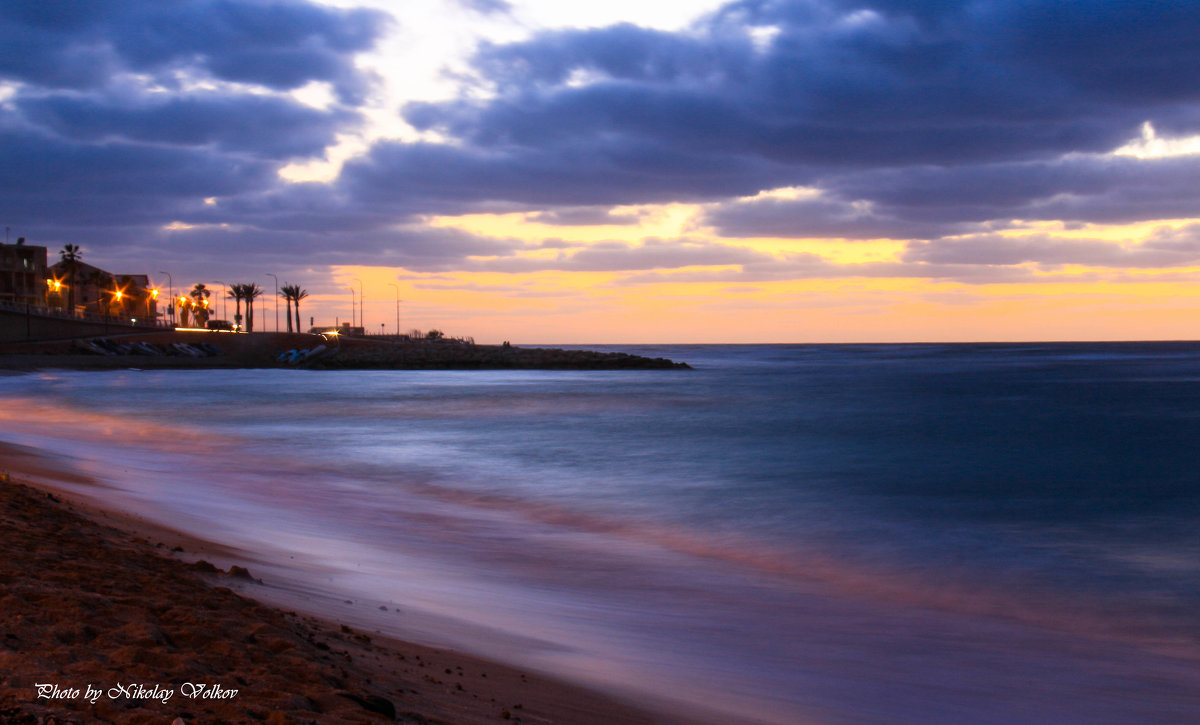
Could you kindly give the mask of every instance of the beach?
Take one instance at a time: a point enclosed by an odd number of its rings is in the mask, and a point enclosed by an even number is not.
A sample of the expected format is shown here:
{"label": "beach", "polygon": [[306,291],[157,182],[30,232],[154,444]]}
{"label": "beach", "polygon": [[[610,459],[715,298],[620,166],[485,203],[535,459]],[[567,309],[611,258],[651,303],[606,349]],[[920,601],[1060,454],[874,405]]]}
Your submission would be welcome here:
{"label": "beach", "polygon": [[[290,630],[296,659],[337,669],[314,677],[359,716],[376,697],[435,721],[471,722],[446,708],[481,704],[483,718],[584,722],[707,721],[745,724],[1098,725],[1194,723],[1200,715],[1200,635],[1195,450],[1200,344],[1110,344],[799,346],[644,346],[631,353],[694,362],[693,370],[314,370],[308,369],[44,370],[0,377],[0,440],[9,444],[6,462],[24,450],[25,477],[99,521],[131,531],[198,580],[280,611],[323,620],[329,652],[307,641],[308,629]],[[149,648],[171,662],[191,640],[162,617],[173,601],[204,602],[208,594],[159,595],[150,587],[152,623],[179,649]],[[566,715],[523,689],[522,672],[597,694],[553,700],[596,703]],[[407,644],[379,650],[390,639],[495,662],[485,678],[463,660],[421,669]],[[209,683],[251,694],[255,664],[222,660],[198,671],[244,678]],[[132,654],[97,634],[80,653],[100,652],[111,677],[131,671]],[[40,548],[58,566],[86,559],[96,545],[60,549],[52,527]],[[257,624],[241,622],[220,638],[240,646]],[[52,634],[22,652],[54,651],[65,644]],[[63,669],[47,659],[45,666],[12,668],[30,675]],[[378,658],[396,665],[386,673],[360,669]],[[608,714],[616,702],[632,703],[641,714]],[[124,565],[112,564],[97,578],[117,582]],[[53,581],[24,563],[23,581]],[[503,670],[515,688],[489,693]],[[302,696],[327,709],[320,686]],[[141,597],[137,587],[116,599],[124,606]],[[175,615],[213,611],[188,604]],[[12,695],[35,695],[24,680]]]}
{"label": "beach", "polygon": [[4,640],[0,655],[0,721],[17,725],[40,723],[168,723],[179,717],[184,723],[391,723],[651,723],[676,721],[578,687],[460,653],[402,641],[259,603],[232,590],[253,584],[253,573],[240,568],[219,569],[209,562],[219,547],[124,515],[74,501],[53,486],[54,481],[88,484],[77,475],[58,469],[47,456],[27,448],[0,443],[0,631]]}

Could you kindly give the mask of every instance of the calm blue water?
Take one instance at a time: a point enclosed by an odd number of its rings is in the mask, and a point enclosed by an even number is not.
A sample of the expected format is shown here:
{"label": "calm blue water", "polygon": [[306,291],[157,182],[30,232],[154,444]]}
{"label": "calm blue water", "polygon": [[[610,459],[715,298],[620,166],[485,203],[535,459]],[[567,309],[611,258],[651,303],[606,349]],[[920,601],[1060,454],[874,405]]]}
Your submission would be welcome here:
{"label": "calm blue water", "polygon": [[166,523],[242,549],[268,581],[320,608],[324,593],[360,626],[454,644],[633,695],[685,701],[743,723],[1169,723],[1200,719],[1200,343],[1102,344],[623,347],[618,349],[688,361],[694,371],[548,372],[335,372],[279,371],[59,372],[0,378],[0,439],[72,453],[74,465],[112,487],[103,497]]}

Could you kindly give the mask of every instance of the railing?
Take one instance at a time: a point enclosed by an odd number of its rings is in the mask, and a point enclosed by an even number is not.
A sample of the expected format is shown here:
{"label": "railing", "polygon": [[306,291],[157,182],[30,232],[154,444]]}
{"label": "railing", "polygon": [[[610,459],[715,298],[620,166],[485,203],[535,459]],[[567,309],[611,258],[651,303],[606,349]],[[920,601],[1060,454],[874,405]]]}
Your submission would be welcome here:
{"label": "railing", "polygon": [[23,303],[17,303],[0,300],[0,310],[24,314],[35,314],[42,317],[89,322],[112,324],[128,324],[132,326],[174,328],[174,323],[165,320],[142,318],[134,318],[127,316],[103,315],[86,312],[80,313],[73,313],[53,307]]}

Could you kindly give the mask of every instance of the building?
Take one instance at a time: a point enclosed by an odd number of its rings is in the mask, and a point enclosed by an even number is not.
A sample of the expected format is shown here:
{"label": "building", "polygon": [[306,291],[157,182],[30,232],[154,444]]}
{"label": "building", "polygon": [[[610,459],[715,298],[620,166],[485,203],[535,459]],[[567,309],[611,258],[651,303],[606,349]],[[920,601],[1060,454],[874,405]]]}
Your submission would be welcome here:
{"label": "building", "polygon": [[16,244],[0,244],[0,303],[18,306],[32,306],[41,307],[47,305],[47,248],[42,246],[26,245],[23,237],[17,240]]}
{"label": "building", "polygon": [[73,263],[61,261],[50,267],[50,275],[46,282],[49,306],[67,312],[87,316],[115,317],[152,323],[158,319],[157,300],[160,291],[153,288],[147,275],[120,275],[111,273],[76,259]]}

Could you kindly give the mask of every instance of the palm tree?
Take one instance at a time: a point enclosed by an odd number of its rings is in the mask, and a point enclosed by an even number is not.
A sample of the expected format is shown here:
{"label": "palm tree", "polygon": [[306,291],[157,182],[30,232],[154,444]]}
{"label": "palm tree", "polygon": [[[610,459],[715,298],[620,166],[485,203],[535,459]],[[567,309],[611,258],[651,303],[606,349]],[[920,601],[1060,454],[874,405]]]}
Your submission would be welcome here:
{"label": "palm tree", "polygon": [[194,318],[197,327],[203,327],[207,325],[208,316],[207,301],[211,294],[204,283],[197,283],[188,295],[193,299],[195,308]]}
{"label": "palm tree", "polygon": [[82,253],[79,245],[67,244],[60,252],[62,265],[68,276],[68,312],[73,313],[75,305],[75,292],[76,278]]}
{"label": "palm tree", "polygon": [[228,297],[236,300],[235,323],[240,327],[242,319],[241,303],[244,298],[244,285],[235,283],[229,286]]}
{"label": "palm tree", "polygon": [[279,294],[285,298],[287,307],[286,312],[287,330],[289,333],[293,332],[292,315],[292,309],[291,304],[295,295],[300,289],[298,285],[286,284],[281,286]]}
{"label": "palm tree", "polygon": [[296,323],[296,331],[300,332],[301,330],[300,301],[310,295],[306,290],[300,289],[297,284],[293,295],[293,299],[295,307]]}
{"label": "palm tree", "polygon": [[242,285],[244,297],[247,304],[247,331],[252,333],[254,320],[254,300],[262,296],[263,290],[255,283],[246,283]]}

